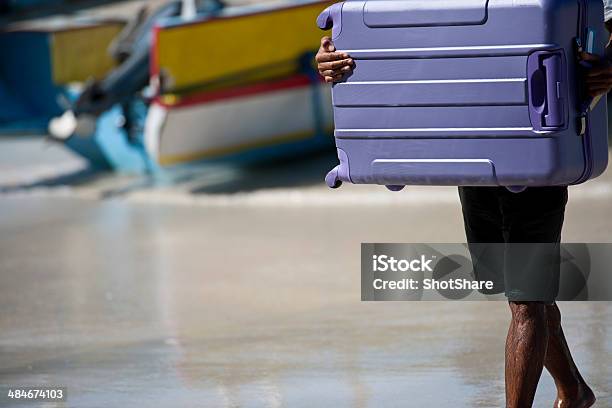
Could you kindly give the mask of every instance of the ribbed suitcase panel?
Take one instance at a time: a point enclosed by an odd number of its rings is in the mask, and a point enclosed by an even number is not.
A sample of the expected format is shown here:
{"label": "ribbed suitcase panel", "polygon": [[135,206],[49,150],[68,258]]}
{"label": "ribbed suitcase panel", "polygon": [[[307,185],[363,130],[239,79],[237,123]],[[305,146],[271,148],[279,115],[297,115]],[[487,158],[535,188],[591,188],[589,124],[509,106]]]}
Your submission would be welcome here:
{"label": "ribbed suitcase panel", "polygon": [[[345,80],[333,86],[335,133],[341,164],[327,178],[362,183],[393,184],[493,185],[537,185],[568,184],[580,179],[590,160],[576,120],[579,113],[578,72],[574,49],[579,19],[579,0],[379,0],[375,1],[350,1],[336,5],[319,17],[319,26],[333,24],[334,42],[338,50],[346,52],[355,60],[355,70]],[[604,100],[589,116],[589,139],[592,146],[593,175],[600,174],[607,161],[607,139],[605,105]],[[603,10],[600,0],[581,0],[589,4],[588,22],[595,35],[594,52],[602,54],[607,37],[603,24]]]}

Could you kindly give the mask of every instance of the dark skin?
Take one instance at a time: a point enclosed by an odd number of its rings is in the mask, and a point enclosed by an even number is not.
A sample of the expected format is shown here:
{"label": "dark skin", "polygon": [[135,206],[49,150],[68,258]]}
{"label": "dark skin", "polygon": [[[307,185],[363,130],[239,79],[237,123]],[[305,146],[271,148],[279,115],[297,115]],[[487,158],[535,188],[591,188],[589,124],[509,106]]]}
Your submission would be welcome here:
{"label": "dark skin", "polygon": [[505,365],[506,391],[506,406],[514,408],[531,407],[543,367],[547,369],[553,378],[557,389],[557,397],[554,403],[553,408],[589,408],[595,403],[595,396],[580,374],[573,360],[562,329],[560,312],[556,304],[548,305],[538,302],[509,302],[512,316],[506,342]]}
{"label": "dark skin", "polygon": [[581,56],[583,60],[591,62],[594,67],[587,71],[584,79],[588,95],[594,98],[606,94],[612,89],[612,65],[607,61],[602,60],[599,56],[583,52]]}
{"label": "dark skin", "polygon": [[[505,354],[506,408],[526,408],[532,406],[538,382],[544,367],[550,372],[556,384],[557,397],[552,408],[589,408],[595,403],[595,396],[581,375],[573,360],[561,326],[561,314],[556,304],[546,304],[538,302],[509,302],[512,317],[507,337]],[[355,68],[355,62],[348,54],[337,50],[329,37],[323,37],[316,58],[319,73],[328,84],[342,81]],[[612,64],[593,54],[583,53],[580,57],[594,66],[585,73],[584,82],[587,94],[594,98],[607,94],[612,88]]]}
{"label": "dark skin", "polygon": [[348,54],[343,52],[337,52],[330,38],[328,37],[322,37],[321,44],[315,58],[319,73],[327,83],[339,82],[349,73],[353,70],[355,64]]}

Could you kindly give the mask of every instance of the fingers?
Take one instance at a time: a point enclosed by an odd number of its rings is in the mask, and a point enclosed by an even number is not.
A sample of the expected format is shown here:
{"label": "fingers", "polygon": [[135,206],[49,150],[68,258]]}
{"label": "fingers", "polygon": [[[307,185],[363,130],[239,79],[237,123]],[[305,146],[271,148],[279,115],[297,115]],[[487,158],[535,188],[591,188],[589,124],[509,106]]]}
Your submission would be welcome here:
{"label": "fingers", "polygon": [[330,62],[319,62],[318,67],[319,71],[334,70],[339,70],[346,67],[351,68],[353,67],[353,60],[349,58],[349,59],[338,60]]}
{"label": "fingers", "polygon": [[597,78],[587,78],[585,85],[586,85],[586,91],[589,96],[594,97],[608,93],[612,87],[612,78],[595,77]]}
{"label": "fingers", "polygon": [[324,79],[326,83],[331,83],[338,82],[342,80],[344,76],[344,74],[336,74],[338,75],[324,76]]}
{"label": "fingers", "polygon": [[588,93],[588,95],[594,98],[598,97],[598,96],[607,94],[609,92],[609,88],[589,88]]}
{"label": "fingers", "polygon": [[580,53],[580,58],[586,61],[591,61],[596,62],[600,60],[601,58],[598,56],[597,55],[586,52],[585,53],[584,51]]}
{"label": "fingers", "polygon": [[595,98],[608,93],[612,87],[612,67],[607,63],[603,63],[602,58],[593,54],[582,52],[580,56],[583,60],[593,62],[593,66],[587,69],[584,73],[585,77],[584,78],[586,87],[586,91],[589,96]]}
{"label": "fingers", "polygon": [[321,40],[321,49],[327,52],[332,52],[336,51],[335,47],[330,37],[324,36]]}
{"label": "fingers", "polygon": [[608,83],[599,83],[595,84],[587,84],[587,87],[586,87],[589,91],[595,89],[599,90],[604,89],[610,89],[611,87],[612,86]]}
{"label": "fingers", "polygon": [[593,67],[586,72],[587,77],[590,78],[601,77],[612,76],[612,70],[610,66],[606,65],[600,65],[602,66],[597,66]]}
{"label": "fingers", "polygon": [[349,71],[350,73],[350,69],[346,70],[342,69],[344,70],[329,70],[321,72],[320,70],[320,74],[325,78],[326,82],[338,82],[342,80]]}
{"label": "fingers", "polygon": [[325,81],[329,83],[333,82],[337,82],[343,79],[344,76],[352,71],[353,67],[353,62],[349,59],[337,61],[318,64],[319,73],[325,78]]}
{"label": "fingers", "polygon": [[322,63],[327,62],[338,61],[346,59],[349,59],[349,55],[345,53],[341,52],[318,52],[317,55],[315,59],[316,59],[317,63]]}
{"label": "fingers", "polygon": [[612,85],[612,79],[606,78],[608,79],[600,80],[596,79],[598,78],[592,79],[594,78],[590,78],[586,80],[586,83],[588,87],[611,87]]}
{"label": "fingers", "polygon": [[319,73],[323,76],[327,76],[342,75],[347,73],[351,71],[353,67],[349,66],[345,66],[341,68],[336,70],[323,70]]}
{"label": "fingers", "polygon": [[329,37],[323,37],[321,40],[321,45],[315,59],[317,63],[318,72],[324,77],[325,82],[330,83],[341,81],[345,75],[352,71],[354,66],[354,62],[347,53],[337,51],[332,41]]}
{"label": "fingers", "polygon": [[595,89],[598,90],[602,90],[602,89],[606,90],[612,88],[611,84],[609,83],[596,83],[594,84],[587,84],[587,86],[586,88],[590,91]]}

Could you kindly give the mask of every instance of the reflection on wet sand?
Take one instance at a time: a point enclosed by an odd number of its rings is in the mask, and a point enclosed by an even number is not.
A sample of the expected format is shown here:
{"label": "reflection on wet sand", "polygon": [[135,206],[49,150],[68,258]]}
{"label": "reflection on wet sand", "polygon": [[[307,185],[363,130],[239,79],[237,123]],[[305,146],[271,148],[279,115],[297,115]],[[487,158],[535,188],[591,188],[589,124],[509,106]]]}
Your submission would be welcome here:
{"label": "reflection on wet sand", "polygon": [[[106,406],[301,407],[324,406],[345,407],[458,406],[491,407],[503,404],[503,343],[509,317],[504,302],[474,303],[363,303],[359,301],[359,243],[366,241],[459,241],[463,239],[457,204],[394,206],[392,211],[381,211],[381,206],[314,208],[306,206],[208,208],[134,203],[121,199],[101,201],[66,198],[45,199],[12,197],[1,201],[0,240],[0,328],[0,384],[43,383],[67,384],[70,396],[68,406],[93,407],[104,401]],[[605,406],[612,401],[609,393],[612,343],[605,328],[612,322],[609,303],[587,304],[562,304],[567,334],[578,361]],[[554,386],[545,374],[537,399],[539,406],[548,406],[554,398]],[[581,231],[570,225],[575,240],[595,232],[585,230],[590,223],[582,222]],[[579,210],[597,212],[597,204]]]}

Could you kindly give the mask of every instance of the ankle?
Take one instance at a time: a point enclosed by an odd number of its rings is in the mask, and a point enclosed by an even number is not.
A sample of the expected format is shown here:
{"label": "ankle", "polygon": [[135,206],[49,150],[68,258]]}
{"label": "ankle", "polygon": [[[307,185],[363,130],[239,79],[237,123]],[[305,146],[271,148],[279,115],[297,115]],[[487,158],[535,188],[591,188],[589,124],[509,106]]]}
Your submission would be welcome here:
{"label": "ankle", "polygon": [[564,399],[573,399],[578,396],[583,392],[585,384],[579,381],[575,383],[570,385],[566,384],[557,387],[557,394]]}
{"label": "ankle", "polygon": [[555,408],[572,408],[576,407],[579,408],[591,406],[595,399],[594,393],[588,385],[584,381],[580,381],[579,383],[570,387],[566,387],[558,390],[556,403],[555,404]]}

